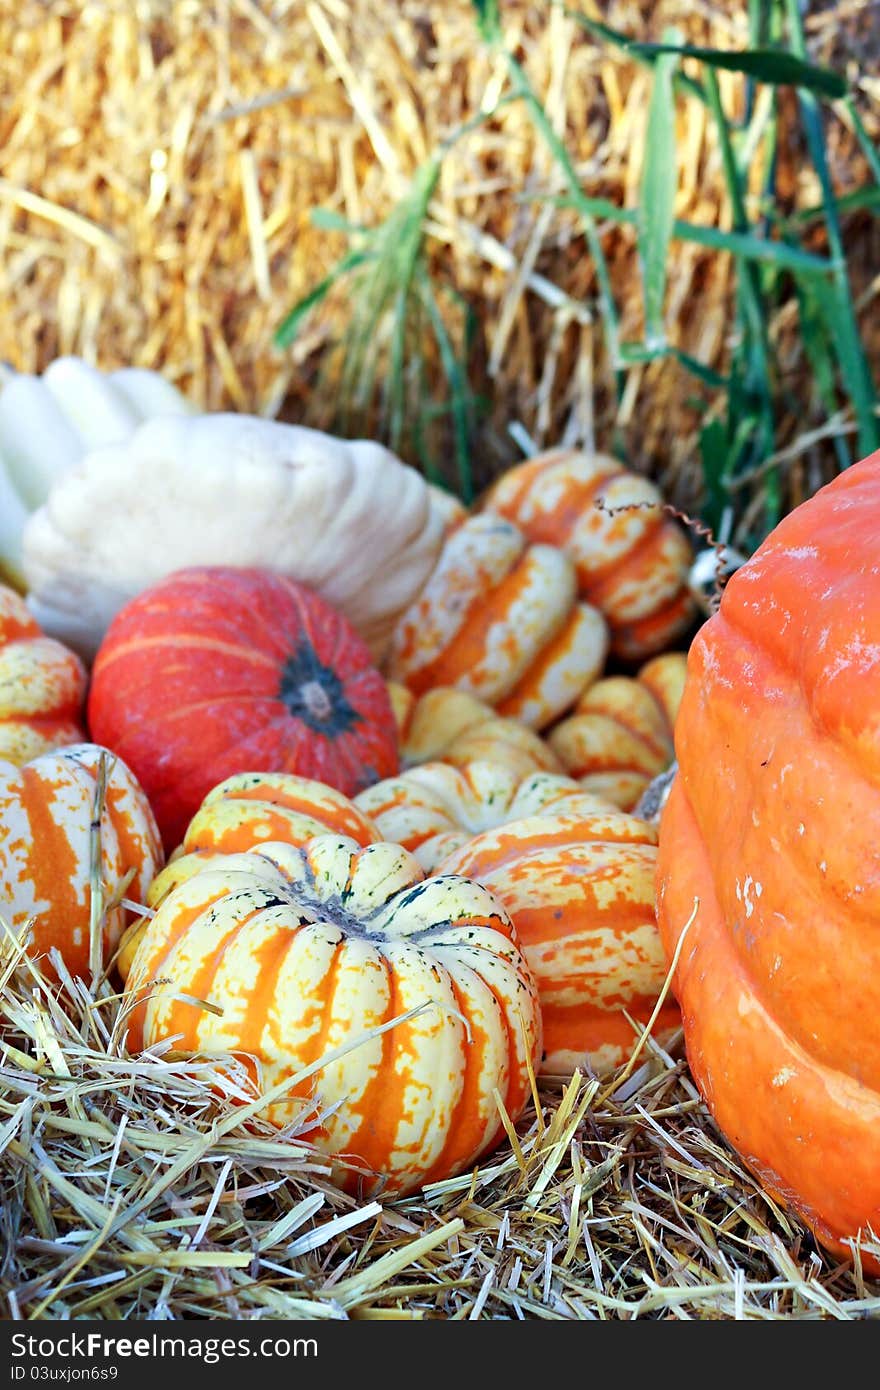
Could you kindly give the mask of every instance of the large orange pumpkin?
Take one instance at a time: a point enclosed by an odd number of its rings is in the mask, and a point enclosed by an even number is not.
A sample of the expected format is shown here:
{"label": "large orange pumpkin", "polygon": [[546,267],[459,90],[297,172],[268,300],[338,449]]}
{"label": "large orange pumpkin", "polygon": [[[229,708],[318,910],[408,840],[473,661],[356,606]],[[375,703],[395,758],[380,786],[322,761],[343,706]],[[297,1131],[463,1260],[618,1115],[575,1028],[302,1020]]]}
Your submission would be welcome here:
{"label": "large orange pumpkin", "polygon": [[846,471],[787,516],[727,584],[717,613],[704,624],[692,645],[676,733],[678,769],[659,827],[658,924],[670,954],[690,918],[673,984],[681,1001],[689,1066],[720,1128],[770,1191],[796,1211],[835,1252],[847,1254],[846,1238],[880,1232],[880,767],[880,451]]}
{"label": "large orange pumpkin", "polygon": [[544,727],[571,706],[603,668],[608,646],[607,624],[598,610],[578,601],[573,563],[563,551],[553,545],[531,545],[515,524],[489,513],[471,516],[450,530],[436,567],[420,595],[396,625],[387,673],[418,695],[438,686],[454,686],[492,705],[501,715],[515,717],[536,730]]}
{"label": "large orange pumpkin", "polygon": [[486,495],[483,506],[512,520],[533,541],[562,547],[574,560],[581,599],[603,611],[610,627],[612,650],[623,658],[639,660],[669,647],[692,623],[696,609],[687,585],[692,549],[683,529],[662,510],[662,497],[654,484],[609,456],[559,448],[534,457],[506,471]]}
{"label": "large orange pumpkin", "polygon": [[[131,1011],[127,1044],[135,1051],[174,1035],[177,1048],[211,1055],[234,1053],[252,1057],[263,1090],[291,1080],[291,1095],[274,1099],[265,1112],[271,1122],[289,1123],[316,1097],[326,1112],[308,1136],[324,1152],[349,1159],[353,1167],[339,1167],[339,1181],[352,1189],[401,1194],[469,1168],[504,1136],[496,1092],[512,1120],[520,1115],[530,1095],[529,1070],[541,1053],[541,1021],[535,984],[520,951],[510,917],[485,888],[457,876],[425,878],[414,857],[397,845],[378,843],[362,848],[349,838],[328,835],[311,839],[303,849],[277,842],[226,859],[192,876],[165,899],[140,942],[126,986]],[[348,1049],[299,1082],[296,1074],[340,1048]],[[376,1037],[367,1034],[413,1009],[420,1011]]]}
{"label": "large orange pumpkin", "polygon": [[56,946],[71,974],[85,976],[89,974],[91,901],[90,870],[92,839],[90,831],[102,757],[106,768],[106,791],[100,823],[100,864],[105,912],[101,960],[107,961],[132,913],[119,902],[123,894],[134,903],[142,903],[148,886],[162,863],[162,849],[155,821],[143,791],[125,764],[106,750],[91,744],[78,744],[44,754],[21,768],[0,761],[0,917],[18,934],[30,931],[29,954],[43,955]]}
{"label": "large orange pumpkin", "polygon": [[94,663],[87,713],[92,736],[121,754],[148,792],[168,851],[175,849],[207,792],[237,772],[282,771],[325,782],[349,795],[398,769],[395,723],[385,682],[371,663],[368,648],[349,623],[317,595],[283,575],[257,570],[205,567],[175,572],[129,602],[113,619]]}
{"label": "large orange pumpkin", "polygon": [[[435,872],[463,874],[486,885],[510,913],[530,966],[538,982],[544,1026],[544,1073],[567,1074],[588,1062],[598,1072],[615,1066],[631,1054],[637,1038],[633,1026],[648,1022],[666,978],[667,967],[654,916],[654,884],[657,833],[655,827],[631,815],[611,811],[607,813],[530,816],[479,834],[441,860]],[[678,1007],[673,1000],[663,1004],[655,1025],[656,1036],[666,1039],[679,1024]]]}
{"label": "large orange pumpkin", "polygon": [[634,678],[621,675],[602,678],[584,692],[572,712],[547,734],[547,740],[566,772],[586,789],[627,810],[632,810],[650,782],[668,767],[674,758],[673,730],[685,678],[686,656],[682,653],[665,653],[644,664]]}
{"label": "large orange pumpkin", "polygon": [[86,671],[78,656],[57,641],[44,635],[22,598],[11,588],[0,584],[0,758],[19,766],[54,748],[84,741],[85,735],[82,719],[87,679]]}

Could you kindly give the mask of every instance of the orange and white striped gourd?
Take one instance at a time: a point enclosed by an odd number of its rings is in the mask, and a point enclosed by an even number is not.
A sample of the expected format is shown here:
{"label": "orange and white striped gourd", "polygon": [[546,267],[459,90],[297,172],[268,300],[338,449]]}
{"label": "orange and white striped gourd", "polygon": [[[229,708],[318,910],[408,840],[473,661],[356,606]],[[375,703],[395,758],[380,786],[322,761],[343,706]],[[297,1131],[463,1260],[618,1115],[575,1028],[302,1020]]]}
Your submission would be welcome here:
{"label": "orange and white striped gourd", "polygon": [[388,689],[397,725],[400,759],[404,769],[430,761],[443,761],[459,767],[476,760],[497,761],[522,777],[533,771],[563,772],[561,762],[542,737],[519,720],[500,716],[489,705],[464,691],[449,686],[434,688],[419,697],[398,682],[388,681]]}
{"label": "orange and white striped gourd", "polygon": [[501,715],[517,718],[534,729],[543,728],[575,703],[580,693],[602,671],[608,647],[608,627],[598,609],[577,601],[577,585],[572,560],[555,545],[531,545],[518,527],[498,516],[489,513],[470,516],[449,532],[437,564],[420,595],[396,625],[387,674],[418,695],[438,686],[454,686],[492,705]]}
{"label": "orange and white striped gourd", "polygon": [[688,586],[692,549],[684,530],[661,509],[663,499],[656,485],[609,456],[566,449],[544,452],[506,471],[487,493],[482,506],[513,521],[533,542],[561,546],[575,561],[580,597],[603,612],[611,630],[611,649],[622,658],[638,661],[667,648],[691,625],[697,610]]}
{"label": "orange and white striped gourd", "polygon": [[600,679],[583,694],[572,712],[548,733],[547,740],[568,775],[578,780],[583,787],[627,810],[632,810],[650,782],[672,764],[674,755],[673,730],[683,690],[687,657],[682,653],[666,653],[643,664],[636,677],[616,676]]}
{"label": "orange and white striped gourd", "polygon": [[108,962],[132,913],[118,901],[123,895],[134,903],[143,903],[148,886],[162,864],[162,849],[155,820],[144,792],[125,763],[94,743],[79,743],[43,755],[19,768],[0,761],[0,916],[17,935],[29,930],[28,954],[43,955],[56,946],[71,974],[85,976],[89,973],[91,892],[90,881],[91,825],[102,756],[106,766],[106,790],[100,822],[100,865],[106,914],[103,931],[102,960]]}
{"label": "orange and white striped gourd", "polygon": [[545,772],[531,772],[524,777],[499,762],[475,761],[458,768],[441,762],[425,763],[396,777],[385,779],[357,796],[356,805],[372,819],[382,839],[398,843],[413,852],[426,872],[431,872],[444,857],[481,832],[527,816],[566,813],[590,814],[611,811],[615,807],[583,790],[574,779]]}
{"label": "orange and white striped gourd", "polygon": [[233,1052],[254,1058],[258,1086],[265,1092],[328,1057],[316,1072],[262,1112],[271,1123],[289,1124],[318,1102],[323,1111],[304,1137],[338,1160],[337,1182],[361,1193],[401,1194],[469,1168],[504,1137],[496,1092],[513,1120],[522,1113],[530,1094],[528,1070],[541,1053],[541,1021],[535,983],[520,951],[511,919],[486,888],[458,877],[425,878],[416,860],[404,848],[382,842],[364,848],[347,838],[326,834],[299,848],[273,841],[194,875],[165,898],[140,943],[126,986],[130,1015],[127,1044],[134,1053],[174,1035],[176,1048],[209,1056]]}
{"label": "orange and white striped gourd", "polygon": [[0,584],[0,759],[19,766],[54,748],[83,741],[86,737],[82,716],[87,680],[86,670],[78,656],[55,640],[43,634],[24,601],[13,589]]}
{"label": "orange and white striped gourd", "polygon": [[[528,817],[479,834],[440,861],[437,874],[463,874],[484,884],[512,915],[525,955],[538,982],[544,1026],[543,1073],[566,1075],[588,1063],[597,1073],[616,1066],[629,1056],[636,1042],[635,1028],[648,1022],[664,983],[667,965],[655,920],[654,899],[657,828],[623,812],[590,815],[564,814]],[[676,1003],[664,1001],[655,1026],[655,1037],[666,1038],[680,1023]]]}

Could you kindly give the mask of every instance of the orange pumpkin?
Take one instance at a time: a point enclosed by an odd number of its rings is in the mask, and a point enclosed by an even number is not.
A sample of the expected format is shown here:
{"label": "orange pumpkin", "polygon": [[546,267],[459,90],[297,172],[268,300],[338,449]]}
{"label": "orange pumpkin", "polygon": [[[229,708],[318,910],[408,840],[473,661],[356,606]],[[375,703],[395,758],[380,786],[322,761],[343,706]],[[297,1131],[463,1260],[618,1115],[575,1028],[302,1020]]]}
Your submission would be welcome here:
{"label": "orange pumpkin", "polygon": [[534,729],[541,729],[574,704],[582,690],[594,680],[604,665],[608,644],[607,625],[598,610],[578,601],[572,560],[554,545],[530,545],[518,527],[500,517],[487,514],[470,516],[450,531],[436,567],[419,597],[398,622],[392,644],[388,675],[418,695],[438,686],[454,686],[492,705],[501,715],[515,717]]}
{"label": "orange pumpkin", "polygon": [[[598,1072],[617,1065],[630,1054],[637,1038],[626,1014],[638,1025],[648,1022],[666,977],[666,963],[654,916],[654,881],[657,832],[654,826],[622,812],[531,816],[479,834],[440,861],[438,874],[462,874],[480,881],[502,902],[512,917],[525,954],[538,983],[544,1026],[544,1073],[567,1074],[588,1062]],[[654,1035],[663,1040],[680,1024],[675,1001],[662,1005]]]}
{"label": "orange pumpkin", "polygon": [[522,777],[501,763],[476,760],[457,768],[442,762],[425,763],[394,778],[385,779],[357,796],[356,805],[372,820],[382,838],[400,844],[415,854],[423,868],[429,873],[449,853],[467,843],[476,834],[531,815],[569,813],[590,814],[611,811],[613,806],[582,790],[575,780],[542,771]]}
{"label": "orange pumpkin", "polygon": [[669,766],[674,757],[673,730],[684,682],[687,657],[681,653],[667,653],[653,659],[641,667],[636,677],[615,676],[602,679],[589,688],[579,700],[573,712],[547,733],[547,740],[566,772],[586,789],[613,802],[624,810],[632,810],[649,783]]}
{"label": "orange pumpkin", "polygon": [[[127,1043],[134,1052],[175,1035],[176,1047],[209,1055],[236,1053],[254,1058],[257,1085],[262,1091],[291,1082],[290,1093],[273,1099],[264,1113],[271,1122],[287,1125],[317,1100],[323,1110],[308,1136],[320,1150],[339,1158],[338,1182],[353,1190],[402,1194],[471,1167],[504,1136],[496,1091],[512,1120],[520,1115],[530,1095],[528,1070],[541,1053],[541,1022],[535,984],[521,954],[510,917],[486,889],[459,877],[425,878],[413,856],[399,846],[379,842],[364,848],[343,836],[313,837],[304,848],[272,842],[197,873],[166,897],[141,941],[126,985],[131,1012]],[[296,1081],[297,1074],[326,1057],[314,1075]],[[200,998],[219,1012],[199,1007]]]}
{"label": "orange pumpkin", "polygon": [[[673,981],[681,1002],[689,1066],[720,1128],[769,1190],[801,1216],[832,1251],[849,1258],[848,1237],[880,1231],[880,719],[880,582],[876,551],[880,512],[879,451],[846,471],[788,515],[727,583],[717,613],[704,624],[692,645],[676,734],[678,770],[661,819],[657,878],[659,927],[671,955],[693,913]],[[878,1260],[863,1253],[862,1264],[878,1273]]]}
{"label": "orange pumpkin", "polygon": [[418,697],[398,682],[388,682],[388,689],[397,723],[401,762],[405,768],[437,760],[461,767],[474,760],[496,761],[523,777],[533,771],[563,772],[560,761],[544,739],[520,721],[497,715],[491,706],[464,691],[449,687],[435,688]]}
{"label": "orange pumpkin", "polygon": [[83,741],[85,737],[82,718],[87,679],[86,670],[78,657],[57,641],[44,635],[21,597],[9,587],[0,584],[0,759],[19,766],[54,748]]}
{"label": "orange pumpkin", "polygon": [[0,916],[17,933],[30,932],[29,954],[43,955],[56,946],[72,975],[89,974],[91,893],[90,886],[91,826],[101,759],[106,759],[106,793],[100,822],[101,874],[107,911],[103,930],[102,959],[107,962],[132,914],[118,901],[123,894],[134,903],[142,903],[148,886],[163,862],[157,827],[144,792],[126,765],[107,750],[93,744],[76,744],[42,755],[21,768],[0,761]]}
{"label": "orange pumpkin", "polygon": [[513,521],[534,542],[560,546],[575,562],[580,597],[603,612],[611,629],[611,649],[624,659],[639,660],[668,648],[692,623],[697,609],[688,587],[692,549],[683,529],[662,510],[662,497],[655,485],[609,456],[559,448],[534,457],[506,471],[487,493],[482,506]]}

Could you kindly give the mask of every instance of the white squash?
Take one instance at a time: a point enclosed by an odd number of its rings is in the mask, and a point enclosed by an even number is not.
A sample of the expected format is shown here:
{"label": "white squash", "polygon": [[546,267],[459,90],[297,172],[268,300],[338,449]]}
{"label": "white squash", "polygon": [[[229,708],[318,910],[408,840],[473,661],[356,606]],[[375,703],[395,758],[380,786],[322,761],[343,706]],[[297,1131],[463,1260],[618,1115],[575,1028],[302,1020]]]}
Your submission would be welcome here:
{"label": "white squash", "polygon": [[19,373],[6,366],[0,375],[0,574],[17,587],[24,588],[21,549],[22,532],[30,514],[44,502],[53,483],[76,466],[89,448],[124,441],[144,419],[159,413],[181,415],[194,409],[179,391],[158,373],[144,368],[125,368],[105,373],[76,356],[64,356],[53,361],[41,376]]}
{"label": "white squash", "polygon": [[312,588],[346,616],[365,639],[377,663],[385,654],[396,622],[422,588],[440,553],[445,521],[423,476],[376,442],[342,440],[312,429],[242,414],[155,417],[139,426],[122,444],[90,450],[78,467],[57,481],[44,505],[27,521],[22,557],[31,608],[44,630],[91,659],[112,617],[130,598],[174,570],[197,565],[258,566],[281,572]]}

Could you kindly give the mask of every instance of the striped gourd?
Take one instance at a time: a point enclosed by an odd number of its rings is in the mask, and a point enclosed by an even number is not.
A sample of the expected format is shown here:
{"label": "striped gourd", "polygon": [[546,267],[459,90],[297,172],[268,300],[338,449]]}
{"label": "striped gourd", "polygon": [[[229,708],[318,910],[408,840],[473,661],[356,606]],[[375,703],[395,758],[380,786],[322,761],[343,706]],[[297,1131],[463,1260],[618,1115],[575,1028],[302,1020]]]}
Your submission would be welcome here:
{"label": "striped gourd", "polygon": [[[127,1045],[135,1052],[174,1035],[176,1048],[209,1056],[233,1052],[254,1057],[262,1091],[275,1091],[263,1112],[270,1122],[284,1125],[321,1106],[306,1135],[322,1152],[339,1157],[336,1180],[353,1191],[400,1194],[469,1168],[504,1135],[496,1094],[513,1120],[522,1112],[530,1093],[528,1070],[541,1054],[541,1023],[536,988],[505,910],[484,887],[459,877],[425,878],[414,857],[397,845],[379,843],[363,848],[347,838],[327,834],[298,847],[271,842],[194,875],[165,898],[141,941],[125,988],[132,1008]],[[293,1083],[298,1073],[326,1059],[308,1078]]]}
{"label": "striped gourd", "polygon": [[[567,1074],[588,1062],[598,1072],[617,1065],[630,1054],[637,1038],[627,1014],[637,1026],[648,1021],[666,977],[666,963],[654,916],[654,886],[657,828],[620,811],[600,815],[564,814],[528,817],[480,834],[441,860],[437,873],[463,874],[484,884],[503,903],[513,919],[527,959],[538,982],[544,1025],[544,1073]],[[664,1002],[656,1024],[656,1034],[663,1038],[680,1023],[676,1004]]]}
{"label": "striped gourd", "polygon": [[87,679],[86,671],[79,658],[60,643],[44,635],[21,597],[9,587],[0,585],[0,758],[19,766],[55,748],[85,740],[82,715]]}
{"label": "striped gourd", "polygon": [[100,824],[100,867],[106,913],[103,930],[102,959],[108,961],[131,914],[119,901],[121,896],[142,904],[148,886],[162,864],[162,850],[155,821],[143,790],[124,763],[96,744],[81,743],[42,755],[20,768],[0,761],[0,916],[17,934],[30,931],[29,954],[41,956],[56,946],[71,974],[87,976],[90,963],[90,882],[91,828],[102,755],[106,766],[106,788]]}
{"label": "striped gourd", "polygon": [[683,689],[687,657],[682,653],[666,653],[644,664],[635,678],[616,676],[600,680],[584,693],[572,712],[546,736],[566,772],[585,788],[627,810],[633,809],[650,781],[667,768],[674,758],[673,729]]}
{"label": "striped gourd", "polygon": [[527,816],[565,813],[591,814],[615,809],[610,804],[584,791],[574,779],[543,772],[530,773],[524,778],[499,762],[475,761],[458,768],[441,762],[425,763],[394,778],[385,779],[357,796],[356,805],[371,818],[382,838],[400,844],[414,853],[425,870],[430,873],[443,858],[481,832]]}
{"label": "striped gourd", "polygon": [[610,626],[612,651],[624,658],[637,661],[666,648],[691,624],[697,611],[688,587],[692,549],[683,529],[662,510],[662,496],[654,484],[607,455],[560,449],[540,454],[508,470],[489,491],[482,505],[514,522],[533,541],[562,547],[575,562],[580,598],[602,611]]}
{"label": "striped gourd", "polygon": [[443,761],[459,767],[476,760],[497,761],[522,776],[537,770],[560,773],[564,770],[557,756],[542,737],[519,720],[498,716],[491,706],[462,690],[447,686],[434,688],[419,697],[398,682],[388,681],[388,689],[397,725],[401,765],[406,768],[430,761]]}
{"label": "striped gourd", "polygon": [[418,695],[438,686],[454,686],[492,705],[499,714],[520,719],[531,728],[542,729],[569,708],[603,668],[608,646],[608,627],[598,609],[578,601],[574,567],[566,553],[552,545],[531,545],[516,525],[490,513],[471,516],[449,533],[438,563],[420,596],[399,621],[394,634],[388,674]]}

